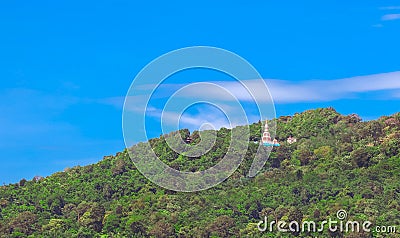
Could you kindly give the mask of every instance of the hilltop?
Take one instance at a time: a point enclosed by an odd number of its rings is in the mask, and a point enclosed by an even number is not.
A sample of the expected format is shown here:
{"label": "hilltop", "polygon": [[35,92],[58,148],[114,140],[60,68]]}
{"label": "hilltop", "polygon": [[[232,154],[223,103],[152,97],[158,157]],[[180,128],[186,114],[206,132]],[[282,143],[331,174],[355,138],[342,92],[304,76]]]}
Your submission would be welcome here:
{"label": "hilltop", "polygon": [[[321,235],[321,233],[260,233],[257,229],[257,223],[266,216],[271,220],[310,220],[319,221],[335,216],[339,209],[346,210],[350,219],[368,219],[375,224],[400,227],[400,133],[400,113],[382,117],[373,121],[364,122],[356,115],[341,115],[332,108],[322,108],[277,118],[276,138],[281,142],[281,147],[275,147],[262,171],[254,178],[246,178],[252,159],[245,159],[237,171],[225,181],[212,189],[193,193],[176,192],[164,189],[147,180],[135,167],[126,150],[111,156],[106,156],[96,164],[68,169],[45,178],[38,178],[31,181],[22,180],[18,183],[0,187],[0,237],[130,237],[134,236],[173,237],[236,237],[251,236],[279,237]],[[152,139],[148,142],[164,162],[175,168],[185,171],[197,171],[210,167],[222,158],[229,145],[230,129],[222,128],[216,132],[218,136],[216,143],[208,153],[195,159],[180,155],[168,148],[164,137]],[[261,122],[250,125],[250,140],[257,141],[261,135]],[[251,158],[259,145],[250,142],[246,158]],[[200,139],[197,132],[192,132],[192,143],[198,143]],[[180,133],[184,139],[190,134],[189,130],[181,130],[172,134]],[[341,236],[327,230],[321,236]],[[286,141],[291,135],[298,140],[291,144]],[[347,233],[346,237],[360,237],[360,234]]]}

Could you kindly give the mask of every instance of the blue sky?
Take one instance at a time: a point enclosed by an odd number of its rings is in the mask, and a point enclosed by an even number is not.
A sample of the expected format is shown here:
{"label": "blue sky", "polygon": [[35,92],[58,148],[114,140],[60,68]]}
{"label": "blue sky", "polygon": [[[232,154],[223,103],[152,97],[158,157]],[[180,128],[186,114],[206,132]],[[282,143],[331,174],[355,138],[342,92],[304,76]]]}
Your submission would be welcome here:
{"label": "blue sky", "polygon": [[[0,183],[16,182],[23,178],[30,179],[37,175],[45,176],[68,167],[93,163],[99,160],[105,155],[114,154],[124,148],[121,126],[121,116],[124,97],[135,75],[153,59],[172,50],[188,46],[203,45],[219,47],[234,52],[249,61],[266,80],[276,104],[277,115],[286,115],[316,107],[334,106],[342,114],[356,113],[366,120],[400,111],[400,67],[399,63],[400,47],[400,3],[395,1],[251,1],[211,1],[193,2],[161,1],[63,1],[9,1],[1,3],[0,12],[0,148],[1,154]],[[195,70],[175,77],[172,83],[188,83],[194,81],[224,81],[224,76],[217,73],[200,73]],[[160,131],[154,130],[150,134],[156,136]],[[226,87],[235,88],[226,81]],[[152,119],[156,129],[157,118]]]}

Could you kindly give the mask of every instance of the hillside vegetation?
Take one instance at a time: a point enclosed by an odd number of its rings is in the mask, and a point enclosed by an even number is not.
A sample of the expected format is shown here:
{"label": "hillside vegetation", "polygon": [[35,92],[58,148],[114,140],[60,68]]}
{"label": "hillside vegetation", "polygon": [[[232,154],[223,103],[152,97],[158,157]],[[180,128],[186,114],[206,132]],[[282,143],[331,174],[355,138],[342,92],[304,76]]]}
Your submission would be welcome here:
{"label": "hillside vegetation", "polygon": [[[342,116],[331,108],[304,111],[305,112],[276,119],[277,125],[276,137],[281,143],[281,147],[275,147],[262,171],[254,179],[246,176],[258,144],[250,142],[246,158],[237,171],[225,181],[212,189],[192,193],[176,192],[164,189],[147,180],[135,167],[126,150],[113,156],[106,156],[96,164],[68,169],[45,178],[36,178],[30,181],[23,179],[18,183],[0,187],[0,237],[190,237],[306,237],[310,236],[331,237],[399,237],[399,234],[380,234],[373,232],[369,234],[331,232],[327,229],[322,233],[299,233],[259,232],[256,224],[266,216],[271,220],[307,220],[320,221],[335,217],[338,210],[345,209],[350,220],[369,220],[375,225],[400,226],[400,113],[373,121],[362,122],[357,115]],[[213,165],[224,156],[230,141],[230,129],[223,128],[217,131],[218,138],[212,149],[206,154],[198,158],[188,158],[170,150],[163,137],[152,139],[149,142],[161,159],[172,167],[184,171],[194,171],[203,170]],[[261,122],[250,125],[251,140],[259,140],[261,133]],[[198,131],[191,134],[193,144],[200,142]],[[297,138],[297,143],[289,144],[285,139],[291,135]],[[188,130],[177,131],[185,138],[190,134]]]}

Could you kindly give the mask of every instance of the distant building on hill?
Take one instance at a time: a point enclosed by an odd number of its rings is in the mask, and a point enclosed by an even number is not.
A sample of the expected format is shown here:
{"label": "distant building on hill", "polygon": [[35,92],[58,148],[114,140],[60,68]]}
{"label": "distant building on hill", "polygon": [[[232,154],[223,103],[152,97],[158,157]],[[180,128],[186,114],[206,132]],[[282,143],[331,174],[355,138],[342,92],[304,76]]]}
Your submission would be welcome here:
{"label": "distant building on hill", "polygon": [[297,139],[291,136],[290,135],[287,139],[287,143],[291,144],[297,142]]}
{"label": "distant building on hill", "polygon": [[268,125],[267,121],[266,120],[264,130],[262,138],[262,144],[265,146],[280,146],[280,145],[276,139],[272,140],[269,132]]}

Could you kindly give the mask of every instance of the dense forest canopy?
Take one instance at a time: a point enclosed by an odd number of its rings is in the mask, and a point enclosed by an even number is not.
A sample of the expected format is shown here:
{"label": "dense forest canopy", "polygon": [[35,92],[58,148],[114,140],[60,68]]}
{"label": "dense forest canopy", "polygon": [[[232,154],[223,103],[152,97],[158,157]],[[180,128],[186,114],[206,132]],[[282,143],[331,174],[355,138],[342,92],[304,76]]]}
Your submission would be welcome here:
{"label": "dense forest canopy", "polygon": [[[307,232],[303,233],[261,232],[257,229],[257,223],[266,217],[270,220],[310,220],[319,221],[335,216],[339,209],[347,211],[349,219],[358,220],[368,219],[375,225],[400,227],[400,113],[365,122],[356,115],[341,115],[331,108],[323,108],[277,118],[276,138],[281,143],[281,147],[274,147],[268,160],[262,171],[254,179],[246,176],[258,146],[254,141],[259,141],[262,131],[261,121],[250,125],[250,141],[245,160],[235,172],[226,181],[211,189],[193,193],[175,192],[161,188],[145,178],[135,167],[126,150],[113,156],[106,156],[96,164],[66,169],[45,178],[37,177],[29,181],[23,179],[18,183],[0,187],[0,237],[192,237],[306,237],[311,236],[334,237],[398,237],[400,234],[380,234],[373,232],[368,234],[331,232],[327,229],[321,233]],[[213,148],[203,156],[192,158],[177,153],[169,148],[163,136],[152,139],[148,142],[163,162],[182,171],[196,171],[203,170],[217,163],[224,155],[229,146],[231,130],[222,128],[216,132],[218,136]],[[184,138],[191,137],[190,144],[200,143],[199,131],[191,133],[187,130],[181,130],[170,135],[180,134]],[[298,140],[292,144],[286,141],[290,135]]]}

